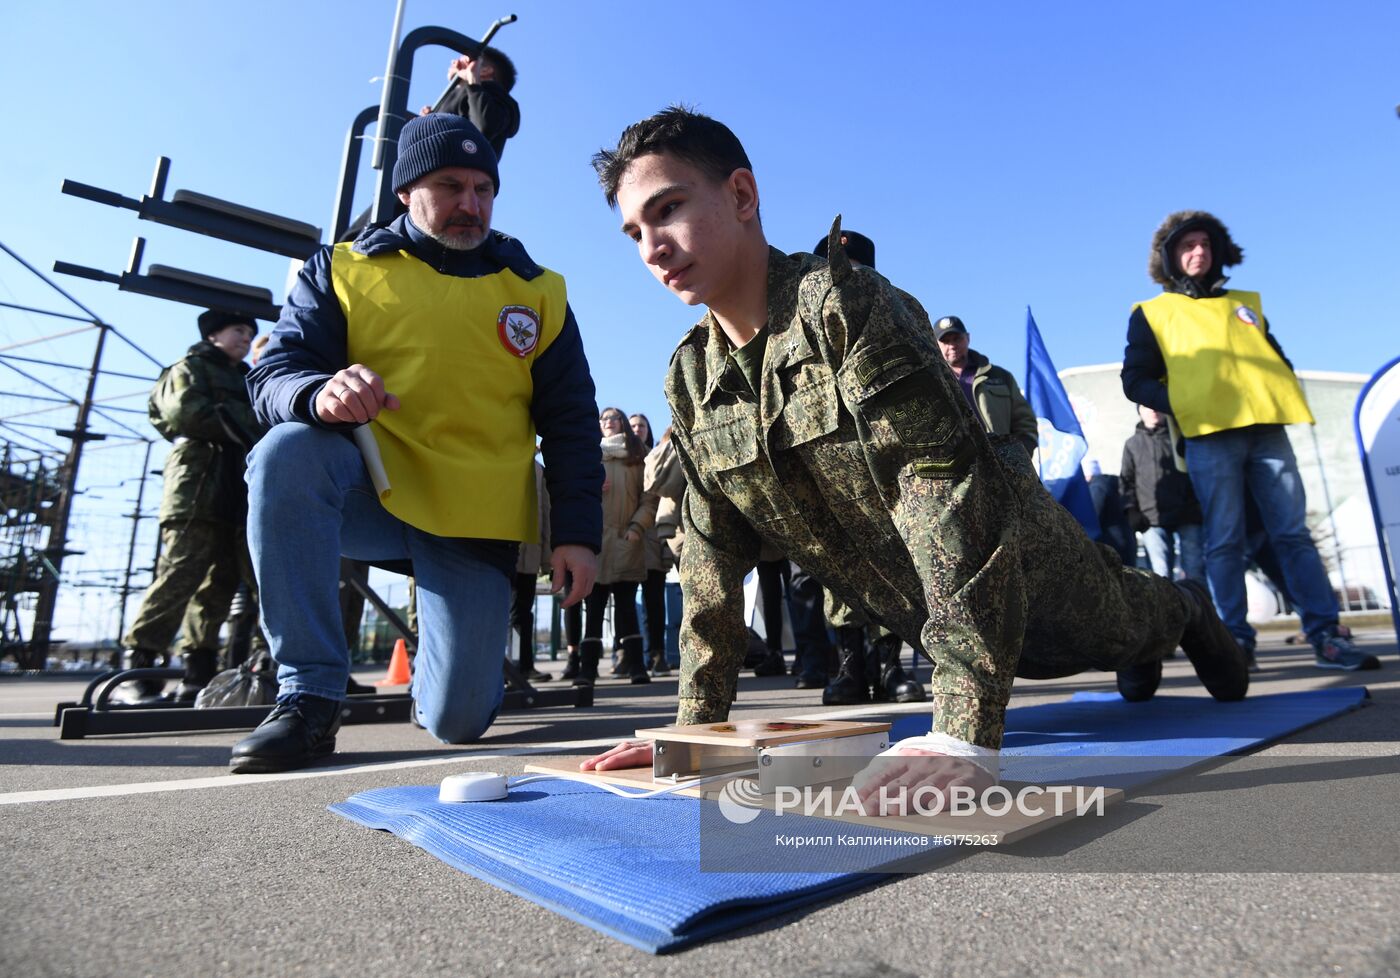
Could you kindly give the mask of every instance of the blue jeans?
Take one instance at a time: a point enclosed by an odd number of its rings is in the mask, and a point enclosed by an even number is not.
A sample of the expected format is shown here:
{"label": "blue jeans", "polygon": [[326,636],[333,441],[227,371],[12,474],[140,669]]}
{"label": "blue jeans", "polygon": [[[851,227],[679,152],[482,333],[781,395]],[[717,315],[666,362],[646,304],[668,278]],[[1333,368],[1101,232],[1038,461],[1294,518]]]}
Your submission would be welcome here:
{"label": "blue jeans", "polygon": [[1159,576],[1172,579],[1174,570],[1179,565],[1185,577],[1205,583],[1207,581],[1202,538],[1203,533],[1201,524],[1187,524],[1172,530],[1162,527],[1151,527],[1142,533],[1143,542],[1152,571]]}
{"label": "blue jeans", "polygon": [[366,561],[411,560],[416,581],[420,638],[412,687],[419,723],[443,743],[465,743],[480,737],[493,722],[503,698],[502,660],[506,649],[511,581],[501,570],[458,541],[426,534],[390,515],[379,502],[357,447],[342,435],[295,422],[276,425],[255,448],[249,458],[249,544],[260,592],[262,621],[278,671],[281,699],[297,693],[343,701],[350,669],[338,598],[340,556]]}
{"label": "blue jeans", "polygon": [[1245,491],[1253,495],[1308,638],[1314,641],[1338,622],[1338,607],[1332,588],[1305,522],[1306,501],[1293,450],[1282,425],[1259,425],[1186,439],[1186,459],[1191,482],[1202,507],[1206,540],[1206,568],[1213,599],[1222,619],[1241,643],[1253,648],[1256,633],[1246,620],[1246,592]]}

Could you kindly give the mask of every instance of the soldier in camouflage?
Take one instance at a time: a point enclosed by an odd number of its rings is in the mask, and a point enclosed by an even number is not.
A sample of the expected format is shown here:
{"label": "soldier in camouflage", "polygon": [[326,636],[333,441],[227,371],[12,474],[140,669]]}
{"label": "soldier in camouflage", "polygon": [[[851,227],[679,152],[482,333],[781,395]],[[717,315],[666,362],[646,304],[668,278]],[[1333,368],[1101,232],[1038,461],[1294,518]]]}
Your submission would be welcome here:
{"label": "soldier in camouflage", "polygon": [[[165,464],[161,514],[161,551],[154,577],[124,642],[130,668],[151,667],[165,658],[178,630],[182,631],[181,650],[185,675],[175,698],[190,701],[216,672],[220,630],[240,582],[254,582],[245,539],[247,492],[244,482],[245,456],[264,430],[254,416],[244,379],[249,369],[244,361],[257,328],[252,318],[209,309],[198,318],[202,341],[191,347],[184,358],[162,372],[148,402],[150,423],[174,445]],[[161,683],[143,680],[139,692],[146,696],[159,694]]]}
{"label": "soldier in camouflage", "polygon": [[[1141,665],[1156,665],[1180,642],[1205,686],[1218,700],[1240,699],[1248,689],[1246,662],[1199,587],[1124,568],[1114,552],[1091,542],[1071,516],[1044,491],[1019,443],[986,435],[937,347],[928,318],[918,302],[870,269],[853,267],[840,242],[839,218],[829,237],[829,261],[769,249],[759,220],[757,184],[741,144],[722,123],[675,107],[628,128],[616,149],[594,157],[601,184],[650,271],[685,303],[709,308],[674,352],[666,380],[677,450],[688,477],[683,520],[688,540],[680,570],[685,602],[678,724],[726,719],[746,645],[740,585],[764,541],[775,544],[848,603],[901,636],[916,637],[932,665],[933,733],[890,748],[925,765],[914,775],[897,766],[865,786],[870,793],[888,782],[906,791],[995,781],[1008,700],[1014,677],[1048,678]],[[632,766],[650,760],[650,745],[629,743],[583,763],[585,770]]]}
{"label": "soldier in camouflage", "polygon": [[[836,632],[839,661],[839,675],[823,689],[822,701],[823,705],[852,705],[872,701],[921,702],[928,697],[918,681],[903,672],[899,658],[904,643],[901,637],[869,619],[859,608],[850,605],[829,590],[824,593],[823,609],[826,620]],[[850,263],[876,269],[876,249],[873,240],[858,232],[842,229],[840,241]],[[812,253],[826,260],[829,256],[829,239],[824,236],[814,246]]]}

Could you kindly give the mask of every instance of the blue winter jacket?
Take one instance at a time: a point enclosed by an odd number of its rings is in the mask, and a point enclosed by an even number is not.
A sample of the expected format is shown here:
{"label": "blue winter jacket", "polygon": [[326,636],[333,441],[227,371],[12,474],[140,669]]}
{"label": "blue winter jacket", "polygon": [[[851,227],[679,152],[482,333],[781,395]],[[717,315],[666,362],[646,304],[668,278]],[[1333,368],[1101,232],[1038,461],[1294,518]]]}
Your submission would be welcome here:
{"label": "blue winter jacket", "polygon": [[[559,337],[535,359],[531,370],[533,387],[532,418],[539,436],[550,501],[550,538],[553,548],[574,543],[598,552],[601,546],[603,470],[598,447],[598,415],[594,385],[576,321],[570,308]],[[327,425],[317,418],[312,408],[316,395],[335,372],[348,366],[347,324],[331,280],[331,247],[323,247],[302,268],[261,358],[247,378],[254,411],[265,426],[296,421],[324,428],[349,430],[353,425]],[[445,274],[471,278],[508,268],[527,281],[543,273],[518,241],[495,230],[481,246],[470,251],[449,250],[422,233],[405,214],[386,226],[368,228],[354,241],[353,250],[368,255],[404,250]]]}

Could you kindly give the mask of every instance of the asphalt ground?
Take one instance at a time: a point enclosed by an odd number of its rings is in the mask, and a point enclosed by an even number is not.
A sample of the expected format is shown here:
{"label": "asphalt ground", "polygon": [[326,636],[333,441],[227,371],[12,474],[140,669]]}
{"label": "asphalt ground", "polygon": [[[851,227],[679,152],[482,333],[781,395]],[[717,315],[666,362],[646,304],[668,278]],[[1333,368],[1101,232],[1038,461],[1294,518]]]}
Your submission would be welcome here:
{"label": "asphalt ground", "polygon": [[[334,759],[310,771],[268,776],[227,776],[228,750],[242,732],[125,736],[59,741],[52,707],[81,693],[82,679],[0,679],[0,829],[5,837],[0,975],[367,975],[799,975],[803,976],[1000,975],[1400,975],[1399,927],[1400,665],[1392,631],[1357,630],[1358,643],[1384,660],[1382,672],[1343,674],[1312,669],[1310,653],[1265,634],[1252,694],[1361,684],[1372,692],[1368,706],[1304,730],[1244,760],[1150,787],[1099,818],[1085,818],[1011,848],[974,851],[932,873],[902,876],[671,955],[653,957],[457,871],[392,835],[364,830],[325,809],[361,789],[436,782],[448,774],[482,769],[517,774],[535,756],[578,755],[674,717],[675,678],[642,687],[603,682],[594,707],[504,714],[480,745],[443,747],[406,723],[344,727]],[[816,692],[791,689],[790,679],[745,676],[735,717],[825,714]],[[1058,700],[1079,689],[1112,690],[1112,675],[1092,674],[1070,680],[1017,683],[1012,706]],[[1162,693],[1204,695],[1183,657],[1168,662]]]}

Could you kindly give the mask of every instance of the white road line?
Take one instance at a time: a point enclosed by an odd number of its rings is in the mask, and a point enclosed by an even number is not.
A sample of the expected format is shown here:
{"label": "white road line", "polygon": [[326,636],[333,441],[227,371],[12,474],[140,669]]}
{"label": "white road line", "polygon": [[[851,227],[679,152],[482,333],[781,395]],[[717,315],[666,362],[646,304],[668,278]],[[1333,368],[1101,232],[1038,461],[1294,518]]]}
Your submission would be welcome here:
{"label": "white road line", "polygon": [[[187,779],[15,792],[0,794],[0,805],[16,805],[216,788],[231,788],[253,786],[275,781],[287,781],[434,766],[484,759],[557,753],[569,753],[577,750],[611,746],[619,738],[606,738],[560,742],[535,746],[476,752],[466,752],[402,761],[320,768],[271,774],[222,775]],[[920,712],[927,709],[927,704],[882,704],[865,705],[818,713],[799,714],[802,719],[839,719],[870,714],[874,709],[883,714]]]}
{"label": "white road line", "polygon": [[574,750],[611,746],[618,738],[607,738],[554,743],[532,747],[512,748],[480,752],[466,752],[403,761],[321,768],[271,774],[223,775],[188,779],[14,792],[0,795],[0,805],[14,805],[213,788],[232,788],[253,786],[275,781],[286,781],[433,766],[494,758],[570,752]]}

